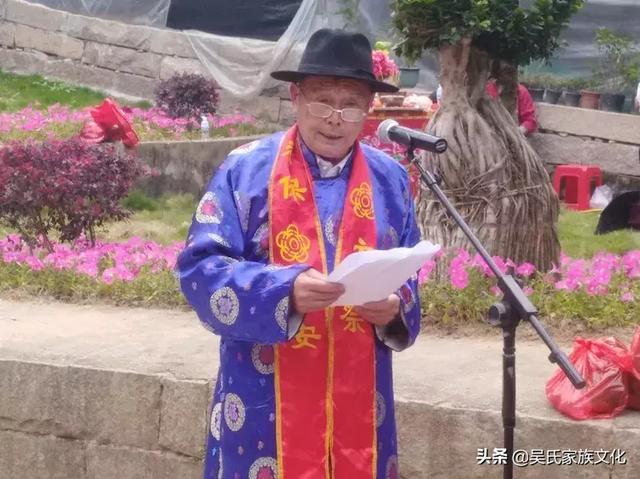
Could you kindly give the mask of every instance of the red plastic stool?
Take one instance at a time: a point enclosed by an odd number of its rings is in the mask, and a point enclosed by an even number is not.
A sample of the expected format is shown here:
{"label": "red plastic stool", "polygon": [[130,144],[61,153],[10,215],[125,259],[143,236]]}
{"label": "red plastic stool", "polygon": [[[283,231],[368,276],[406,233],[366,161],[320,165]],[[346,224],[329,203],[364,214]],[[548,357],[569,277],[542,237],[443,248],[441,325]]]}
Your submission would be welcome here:
{"label": "red plastic stool", "polygon": [[584,210],[589,209],[590,200],[594,187],[602,185],[602,175],[600,167],[596,165],[560,165],[556,167],[553,182],[553,186],[560,199],[565,203],[568,208],[576,210]]}

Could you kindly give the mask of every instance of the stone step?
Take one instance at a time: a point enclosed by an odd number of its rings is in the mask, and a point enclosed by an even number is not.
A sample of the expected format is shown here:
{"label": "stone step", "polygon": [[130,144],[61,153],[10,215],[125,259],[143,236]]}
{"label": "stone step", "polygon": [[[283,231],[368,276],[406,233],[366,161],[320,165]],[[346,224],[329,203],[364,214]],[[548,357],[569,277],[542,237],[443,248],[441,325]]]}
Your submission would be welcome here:
{"label": "stone step", "polygon": [[[217,338],[200,326],[193,312],[54,303],[27,303],[0,301],[0,479],[63,478],[83,479],[106,478],[129,479],[199,478],[207,422],[206,412],[217,364]],[[489,456],[502,445],[501,404],[501,338],[438,338],[425,335],[409,350],[395,356],[394,369],[402,478],[407,479],[462,479],[502,477],[501,465],[478,464],[478,449],[487,448]],[[539,450],[554,456],[575,454],[575,461],[595,461],[607,451],[622,450],[627,464],[569,465],[532,465],[515,469],[516,478],[567,478],[628,479],[640,477],[640,413],[628,411],[613,420],[571,421],[548,406],[543,387],[555,368],[547,361],[548,351],[540,342],[520,341],[517,347],[517,412],[516,447],[539,459]]]}

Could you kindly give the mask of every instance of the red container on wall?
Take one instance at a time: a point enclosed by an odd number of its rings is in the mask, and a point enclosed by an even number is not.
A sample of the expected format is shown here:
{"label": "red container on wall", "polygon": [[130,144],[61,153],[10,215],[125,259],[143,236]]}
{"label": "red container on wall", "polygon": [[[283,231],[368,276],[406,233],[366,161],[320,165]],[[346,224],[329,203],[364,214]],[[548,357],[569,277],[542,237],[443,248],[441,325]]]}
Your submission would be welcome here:
{"label": "red container on wall", "polygon": [[[388,108],[374,108],[366,118],[360,139],[380,149],[397,158],[401,164],[407,167],[408,163],[405,154],[406,148],[396,144],[390,143],[382,143],[377,135],[377,130],[380,123],[385,120],[390,119],[396,120],[402,126],[423,132],[434,112],[420,109],[408,108]],[[411,166],[409,170],[412,192],[415,199],[419,190],[419,179],[418,172]]]}

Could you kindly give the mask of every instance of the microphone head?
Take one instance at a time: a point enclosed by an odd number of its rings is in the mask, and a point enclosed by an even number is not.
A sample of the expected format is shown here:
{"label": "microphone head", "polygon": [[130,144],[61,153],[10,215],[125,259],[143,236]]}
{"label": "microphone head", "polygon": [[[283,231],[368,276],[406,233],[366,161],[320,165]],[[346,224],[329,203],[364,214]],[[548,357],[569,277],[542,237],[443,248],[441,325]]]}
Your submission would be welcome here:
{"label": "microphone head", "polygon": [[400,124],[395,120],[391,119],[387,119],[380,123],[377,130],[377,134],[381,141],[385,143],[389,143],[393,141],[389,138],[389,133],[392,128],[397,126]]}

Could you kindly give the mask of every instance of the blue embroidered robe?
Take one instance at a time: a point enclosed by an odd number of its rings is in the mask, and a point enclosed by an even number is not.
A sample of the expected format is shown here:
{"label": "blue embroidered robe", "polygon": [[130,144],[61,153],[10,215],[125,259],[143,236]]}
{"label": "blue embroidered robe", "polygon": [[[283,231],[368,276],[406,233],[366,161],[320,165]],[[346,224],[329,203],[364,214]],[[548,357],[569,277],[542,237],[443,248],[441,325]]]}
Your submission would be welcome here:
{"label": "blue embroidered robe", "polygon": [[[281,267],[268,265],[268,181],[283,134],[278,133],[239,148],[231,153],[210,182],[196,210],[185,249],[178,258],[178,270],[182,290],[205,327],[221,337],[220,367],[210,412],[211,418],[205,457],[204,479],[268,479],[277,477],[277,452],[275,420],[274,361],[273,345],[291,339],[289,300],[295,278],[309,266],[303,265]],[[399,478],[392,383],[392,349],[400,350],[412,344],[419,332],[420,312],[415,276],[400,289],[402,320],[393,322],[395,331],[377,330],[376,346],[377,424],[377,478]],[[378,249],[415,245],[420,240],[407,175],[404,169],[384,153],[361,144],[370,169],[376,218]],[[333,269],[335,250],[351,165],[350,159],[339,175],[333,178],[321,178],[315,156],[303,145],[303,153],[312,173],[315,197],[323,229],[329,272]]]}

